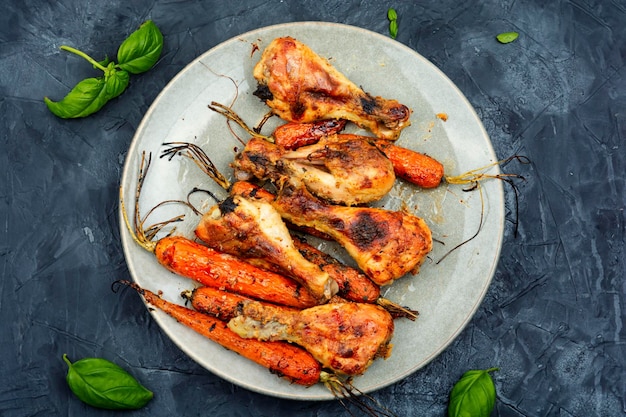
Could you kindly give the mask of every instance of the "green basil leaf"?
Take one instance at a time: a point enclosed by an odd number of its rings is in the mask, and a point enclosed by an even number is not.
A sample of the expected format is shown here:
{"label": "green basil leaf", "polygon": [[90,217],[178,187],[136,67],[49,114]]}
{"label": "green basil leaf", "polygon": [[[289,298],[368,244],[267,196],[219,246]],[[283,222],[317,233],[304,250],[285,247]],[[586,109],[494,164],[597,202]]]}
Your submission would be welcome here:
{"label": "green basil leaf", "polygon": [[501,33],[496,36],[497,40],[501,43],[506,44],[514,41],[518,38],[519,34],[520,33],[514,32],[504,32],[506,33]]}
{"label": "green basil leaf", "polygon": [[[127,87],[129,83],[130,77],[129,72],[121,70],[116,70],[113,68],[108,69],[105,77],[106,85],[106,93],[109,100],[114,98],[120,95]],[[111,62],[110,66],[113,64]]]}
{"label": "green basil leaf", "polygon": [[46,97],[44,99],[45,103],[52,113],[61,118],[78,118],[87,116],[94,113],[104,106],[109,99],[106,89],[106,82],[102,76],[97,78],[88,78],[78,83],[61,101],[55,102]]}
{"label": "green basil leaf", "polygon": [[498,370],[498,368],[491,368],[486,370],[471,370],[465,373],[461,378],[454,386],[451,392],[448,409],[448,417],[489,417],[492,412],[495,405],[496,393],[494,384],[489,372]]}
{"label": "green basil leaf", "polygon": [[70,388],[80,400],[94,407],[114,410],[137,409],[146,405],[153,397],[153,393],[144,387],[126,371],[117,365],[104,359],[94,358],[88,358],[80,360],[72,364],[64,353],[63,358],[69,367],[66,379]]}
{"label": "green basil leaf", "polygon": [[118,67],[133,74],[137,74],[147,71],[156,63],[160,56],[163,46],[163,38],[162,34],[156,25],[150,19],[140,26],[140,28],[131,34],[119,47],[117,56],[118,62]]}
{"label": "green basil leaf", "polygon": [[391,21],[397,20],[397,13],[395,9],[393,8],[389,8],[387,14],[388,20]]}
{"label": "green basil leaf", "polygon": [[396,20],[392,20],[389,25],[389,29],[390,35],[394,40],[397,37],[398,27],[397,21]]}

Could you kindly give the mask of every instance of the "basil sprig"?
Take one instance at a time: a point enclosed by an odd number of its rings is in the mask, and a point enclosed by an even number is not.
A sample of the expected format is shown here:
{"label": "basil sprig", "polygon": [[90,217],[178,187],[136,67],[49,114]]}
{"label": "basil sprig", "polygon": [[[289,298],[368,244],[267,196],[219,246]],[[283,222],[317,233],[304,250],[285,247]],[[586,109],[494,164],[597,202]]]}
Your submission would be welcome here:
{"label": "basil sprig", "polygon": [[117,365],[107,360],[98,358],[87,358],[71,363],[64,353],[63,358],[69,367],[66,379],[70,388],[79,399],[89,405],[99,408],[116,410],[137,409],[146,405],[153,397],[153,393],[141,385],[133,376]]}
{"label": "basil sprig", "polygon": [[139,74],[152,68],[159,58],[163,47],[163,37],[159,29],[152,21],[148,19],[120,45],[117,55],[118,63],[113,62],[108,59],[98,62],[83,52],[71,47],[63,45],[60,49],[73,53],[82,57],[92,64],[94,68],[102,70],[104,75],[100,77],[86,79],[78,83],[62,100],[55,102],[44,96],[44,101],[52,113],[61,118],[78,118],[90,115],[101,109],[107,102],[123,93],[129,84],[130,74]]}
{"label": "basil sprig", "polygon": [[491,368],[486,370],[471,370],[466,372],[454,386],[451,392],[448,409],[448,417],[488,417],[492,412],[495,405],[496,393],[493,381],[489,373],[497,370],[500,368]]}

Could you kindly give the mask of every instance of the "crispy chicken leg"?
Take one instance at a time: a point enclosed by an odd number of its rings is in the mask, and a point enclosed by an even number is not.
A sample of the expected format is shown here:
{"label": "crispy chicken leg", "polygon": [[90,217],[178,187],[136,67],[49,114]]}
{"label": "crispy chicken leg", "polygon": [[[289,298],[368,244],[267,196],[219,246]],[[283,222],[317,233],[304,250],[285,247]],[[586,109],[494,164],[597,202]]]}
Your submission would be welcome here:
{"label": "crispy chicken leg", "polygon": [[239,180],[247,180],[251,176],[261,179],[270,179],[278,183],[286,176],[299,178],[312,193],[319,197],[339,204],[356,205],[376,201],[388,193],[394,185],[395,179],[394,167],[386,156],[373,145],[357,136],[338,137],[337,134],[322,138],[318,143],[287,151],[262,139],[254,138],[250,139],[243,151],[237,155],[233,164],[235,175]]}
{"label": "crispy chicken leg", "polygon": [[328,204],[312,195],[298,180],[293,179],[284,184],[277,197],[272,204],[284,219],[297,225],[311,227],[330,236],[345,248],[363,272],[379,285],[387,285],[411,271],[416,272],[432,247],[431,231],[422,219],[407,213],[367,207],[347,207]]}
{"label": "crispy chicken leg", "polygon": [[329,277],[328,273],[304,258],[295,247],[288,230],[278,213],[269,202],[247,199],[241,196],[232,196],[210,209],[201,219],[195,231],[197,237],[216,250],[246,258],[264,258],[277,266],[286,274],[297,280],[303,285],[321,302],[327,302],[338,290],[338,284]]}
{"label": "crispy chicken leg", "polygon": [[323,119],[345,119],[353,122],[359,126],[369,130],[378,137],[388,139],[397,139],[402,129],[409,125],[410,110],[404,105],[395,100],[390,100],[379,97],[374,97],[365,92],[332,66],[328,61],[320,57],[307,46],[290,37],[282,37],[274,40],[268,45],[254,69],[253,74],[260,86],[255,93],[280,117],[290,122],[310,122]]}
{"label": "crispy chicken leg", "polygon": [[228,327],[242,337],[273,341],[284,340],[300,345],[308,351],[325,367],[331,369],[340,374],[352,376],[363,374],[376,357],[387,358],[391,352],[390,342],[394,328],[393,319],[387,311],[375,305],[348,302],[330,303],[302,310],[290,309],[267,305],[252,301],[246,301],[242,303],[239,315],[229,321]]}

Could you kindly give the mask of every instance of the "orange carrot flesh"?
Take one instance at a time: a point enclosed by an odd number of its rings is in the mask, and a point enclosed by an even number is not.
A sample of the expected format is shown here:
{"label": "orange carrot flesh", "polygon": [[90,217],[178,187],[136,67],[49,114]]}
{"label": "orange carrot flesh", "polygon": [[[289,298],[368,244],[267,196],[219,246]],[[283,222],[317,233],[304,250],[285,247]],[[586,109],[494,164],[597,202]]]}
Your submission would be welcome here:
{"label": "orange carrot flesh", "polygon": [[308,123],[299,123],[293,122],[287,123],[276,128],[273,134],[273,137],[277,145],[286,149],[296,149],[302,146],[309,145],[317,142],[322,137],[338,133],[344,128],[347,122],[346,120],[340,120],[332,119]]}
{"label": "orange carrot flesh", "polygon": [[180,275],[194,280],[204,285],[234,292],[254,298],[292,307],[307,308],[318,304],[317,300],[300,284],[293,280],[282,275],[257,268],[233,256],[221,253],[184,237],[176,236],[169,236],[159,240],[155,249],[157,261],[171,271]]}
{"label": "orange carrot flesh", "polygon": [[397,176],[423,188],[435,188],[440,184],[444,174],[444,167],[440,162],[431,157],[396,145],[389,141],[383,140],[373,140],[374,145],[386,155],[392,163],[394,171]]}
{"label": "orange carrot flesh", "polygon": [[226,348],[268,369],[273,373],[299,385],[310,386],[320,382],[321,366],[306,350],[285,342],[264,342],[253,339],[244,339],[233,332],[227,327],[227,323],[216,318],[164,300],[154,293],[131,284],[144,298],[147,302],[168,314],[182,324]]}
{"label": "orange carrot flesh", "polygon": [[193,309],[199,312],[213,316],[223,321],[227,321],[236,316],[240,307],[244,301],[248,301],[251,299],[237,294],[231,293],[214,288],[202,286],[197,288],[192,291],[181,294],[190,301]]}
{"label": "orange carrot flesh", "polygon": [[[182,295],[189,300],[194,310],[218,318],[223,321],[227,321],[240,314],[242,308],[245,302],[249,302],[254,300],[238,294],[220,290],[209,287],[199,287]],[[288,307],[280,306],[284,311],[293,310],[301,310]],[[261,305],[270,306],[275,304],[261,301],[258,301]]]}

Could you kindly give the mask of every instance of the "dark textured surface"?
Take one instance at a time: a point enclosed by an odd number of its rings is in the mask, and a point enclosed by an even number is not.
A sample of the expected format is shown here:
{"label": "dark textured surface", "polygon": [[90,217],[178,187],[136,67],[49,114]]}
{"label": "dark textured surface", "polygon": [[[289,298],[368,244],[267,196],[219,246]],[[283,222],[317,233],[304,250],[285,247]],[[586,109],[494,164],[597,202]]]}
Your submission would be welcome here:
{"label": "dark textured surface", "polygon": [[[298,402],[276,399],[249,392],[215,377],[185,356],[155,325],[138,296],[128,291],[115,295],[109,287],[115,280],[129,277],[118,236],[117,189],[126,150],[145,111],[165,84],[190,61],[216,44],[249,30],[276,23],[311,20],[340,22],[387,34],[386,9],[393,5],[399,13],[399,40],[438,65],[474,104],[501,158],[523,153],[533,161],[531,165],[510,164],[505,170],[523,174],[528,180],[519,184],[519,234],[514,237],[514,194],[507,188],[508,220],[501,261],[489,293],[469,326],[442,355],[414,375],[373,395],[400,416],[445,416],[450,388],[466,369],[501,367],[494,375],[498,396],[494,416],[618,416],[626,414],[626,273],[625,260],[626,150],[626,4],[619,0],[531,1],[489,0],[474,4],[448,0],[419,2],[341,1],[160,1],[29,0],[4,3],[0,19],[0,112],[1,116],[0,297],[0,416],[107,416],[115,413],[89,408],[74,398],[64,382],[66,367],[60,358],[64,352],[73,360],[89,356],[105,357],[125,367],[155,393],[155,399],[143,410],[126,413],[135,416],[327,416],[346,415],[336,402]],[[153,19],[166,37],[162,59],[152,71],[132,78],[129,90],[94,116],[81,120],[58,120],[43,105],[44,94],[58,100],[78,81],[95,73],[79,59],[58,49],[63,44],[74,46],[100,59],[105,53],[113,57],[121,40],[146,19]],[[513,30],[520,32],[518,41],[503,46],[493,39],[497,33]]]}

